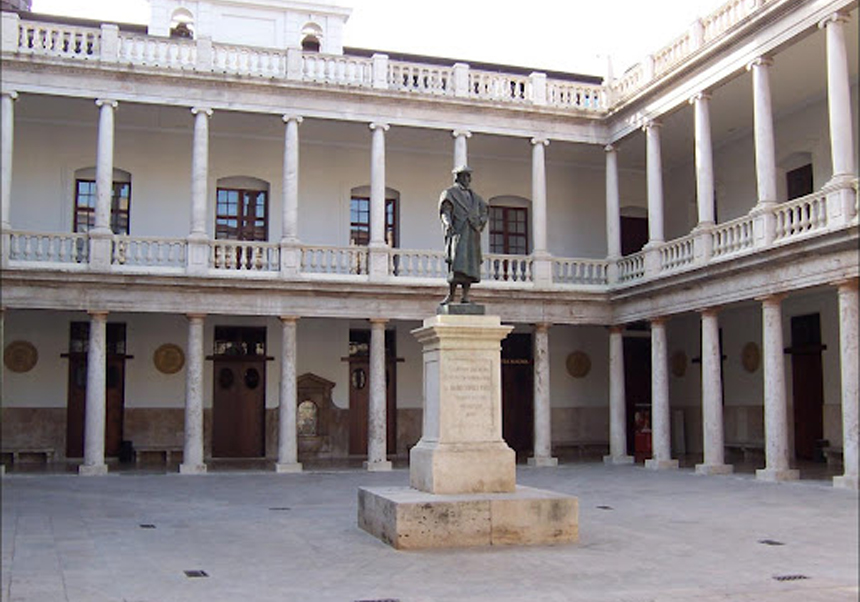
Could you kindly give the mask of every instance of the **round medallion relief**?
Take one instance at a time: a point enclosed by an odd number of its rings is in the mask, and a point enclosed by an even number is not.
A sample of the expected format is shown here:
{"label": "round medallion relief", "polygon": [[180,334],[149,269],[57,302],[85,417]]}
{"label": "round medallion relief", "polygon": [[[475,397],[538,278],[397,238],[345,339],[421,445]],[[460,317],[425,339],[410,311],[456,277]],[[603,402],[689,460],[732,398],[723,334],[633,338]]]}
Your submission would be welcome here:
{"label": "round medallion relief", "polygon": [[9,343],[4,350],[4,364],[10,370],[17,373],[24,373],[30,371],[36,364],[38,360],[38,354],[37,350],[33,344],[29,342],[20,340]]}
{"label": "round medallion relief", "polygon": [[568,355],[566,362],[566,367],[569,374],[576,378],[581,378],[585,376],[590,372],[591,366],[591,361],[589,356],[584,352],[580,351],[576,351]]}
{"label": "round medallion relief", "polygon": [[154,351],[153,360],[154,364],[159,371],[165,374],[174,374],[180,371],[184,365],[184,354],[182,349],[178,346],[174,344],[163,344]]}
{"label": "round medallion relief", "polygon": [[760,364],[760,353],[758,345],[753,342],[747,342],[742,349],[741,356],[742,365],[747,372],[755,372],[758,368]]}

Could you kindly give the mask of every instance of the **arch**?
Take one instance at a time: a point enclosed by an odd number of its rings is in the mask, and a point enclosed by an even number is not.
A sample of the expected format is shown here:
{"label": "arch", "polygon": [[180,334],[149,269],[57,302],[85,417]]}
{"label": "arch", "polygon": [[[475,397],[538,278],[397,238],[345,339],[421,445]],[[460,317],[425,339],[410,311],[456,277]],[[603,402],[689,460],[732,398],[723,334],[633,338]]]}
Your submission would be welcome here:
{"label": "arch", "polygon": [[490,198],[488,204],[491,206],[500,206],[517,207],[530,209],[532,204],[529,199],[515,195],[500,195]]}
{"label": "arch", "polygon": [[194,38],[194,15],[188,8],[180,7],[172,12],[170,24],[170,36],[173,38]]}
{"label": "arch", "polygon": [[[96,195],[96,167],[86,167],[75,170],[74,179],[72,218],[72,228],[74,232],[87,232],[95,225]],[[132,176],[130,172],[117,168],[113,168],[112,179],[110,226],[114,234],[130,234],[130,213]]]}
{"label": "arch", "polygon": [[216,183],[218,188],[225,188],[249,190],[269,192],[270,188],[270,183],[262,179],[251,176],[227,176],[218,179]]}
{"label": "arch", "polygon": [[[77,169],[74,173],[75,180],[95,180],[96,176],[96,168],[94,167],[89,167]],[[132,179],[131,173],[125,170],[118,168],[113,168],[112,181],[117,182],[130,183]]]}
{"label": "arch", "polygon": [[302,49],[308,51],[319,52],[321,48],[321,41],[323,37],[323,29],[317,23],[309,22],[304,25],[301,31],[301,45]]}

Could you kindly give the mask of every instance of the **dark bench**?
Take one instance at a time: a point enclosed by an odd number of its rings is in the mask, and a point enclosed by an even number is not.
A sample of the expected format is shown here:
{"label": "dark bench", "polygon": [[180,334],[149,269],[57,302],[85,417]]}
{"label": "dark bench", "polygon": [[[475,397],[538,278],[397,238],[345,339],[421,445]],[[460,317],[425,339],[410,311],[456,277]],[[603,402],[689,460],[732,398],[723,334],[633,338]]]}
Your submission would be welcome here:
{"label": "dark bench", "polygon": [[728,450],[741,453],[745,462],[749,462],[761,458],[764,454],[764,442],[752,441],[754,442],[740,442],[726,443],[724,447]]}
{"label": "dark bench", "polygon": [[183,449],[183,445],[164,445],[155,444],[151,445],[134,445],[135,457],[135,463],[139,465],[146,459],[153,458],[157,458],[161,463],[170,464],[176,455],[181,456]]}
{"label": "dark bench", "polygon": [[2,455],[5,463],[8,457],[9,464],[29,462],[36,462],[49,463],[54,460],[55,450],[49,447],[32,447],[22,446],[24,447],[2,448]]}

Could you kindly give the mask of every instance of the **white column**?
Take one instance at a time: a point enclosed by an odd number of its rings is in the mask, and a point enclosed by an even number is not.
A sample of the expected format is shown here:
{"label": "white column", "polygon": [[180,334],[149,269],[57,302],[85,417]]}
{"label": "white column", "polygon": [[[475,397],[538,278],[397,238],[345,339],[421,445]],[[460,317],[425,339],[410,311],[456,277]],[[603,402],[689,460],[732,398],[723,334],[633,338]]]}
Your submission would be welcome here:
{"label": "white column", "polygon": [[299,144],[298,127],[303,121],[303,117],[291,115],[284,115],[285,129],[283,168],[283,192],[282,243],[296,244],[299,240],[298,233],[298,194],[299,172]]}
{"label": "white column", "polygon": [[547,467],[558,466],[558,458],[552,457],[551,446],[551,407],[550,384],[549,349],[549,333],[550,323],[536,323],[534,334],[534,381],[533,385],[534,405],[534,444],[533,457],[528,459],[528,464],[534,466]]}
{"label": "white column", "polygon": [[532,147],[532,192],[533,254],[537,256],[547,255],[547,227],[545,147],[549,145],[549,140],[534,137],[531,141]]}
{"label": "white column", "polygon": [[671,459],[670,417],[670,406],[668,380],[668,361],[666,331],[666,323],[664,318],[656,318],[651,321],[652,393],[652,458],[645,461],[645,467],[654,470],[678,468],[678,461]]}
{"label": "white column", "polygon": [[14,102],[18,97],[17,92],[3,90],[0,94],[0,208],[2,208],[2,227],[4,231],[11,228],[10,215],[10,204],[12,173],[14,138]]}
{"label": "white column", "polygon": [[604,464],[633,464],[633,458],[627,452],[625,372],[623,346],[623,326],[612,326],[609,330],[609,398],[610,454],[604,457]]}
{"label": "white column", "polygon": [[370,362],[370,371],[369,380],[370,392],[368,416],[368,459],[366,465],[368,471],[387,471],[392,469],[391,462],[386,460],[387,446],[387,398],[386,375],[385,340],[385,327],[388,320],[382,319],[371,319]]}
{"label": "white column", "polygon": [[841,374],[843,453],[844,474],[833,478],[834,486],[854,490],[858,490],[858,473],[860,473],[860,459],[858,441],[860,434],[860,410],[858,404],[858,365],[860,361],[860,352],[858,352],[858,279],[853,279],[838,284],[840,330],[839,334]]}
{"label": "white column", "polygon": [[455,130],[451,133],[454,138],[454,168],[464,165],[468,165],[467,141],[472,135],[471,131],[461,130]]}
{"label": "white column", "polygon": [[714,185],[713,156],[709,108],[711,95],[701,91],[690,100],[694,106],[695,158],[698,219],[698,227],[700,228],[714,225],[715,220],[714,209]]}
{"label": "white column", "polygon": [[606,224],[607,246],[607,257],[610,261],[619,259],[621,255],[620,201],[618,166],[618,152],[616,147],[610,144],[604,147],[606,159]]}
{"label": "white column", "polygon": [[209,134],[209,118],[213,113],[212,109],[196,107],[190,110],[195,117],[193,137],[191,187],[191,229],[189,238],[196,239],[206,239],[208,192]]}
{"label": "white column", "polygon": [[782,297],[775,295],[761,299],[763,312],[763,358],[765,439],[766,467],[756,471],[756,479],[774,481],[793,480],[799,477],[798,471],[790,469],[788,443],[789,439],[785,377],[781,305]]}
{"label": "white column", "polygon": [[205,314],[188,314],[188,340],[186,352],[186,388],[183,461],[179,467],[179,472],[186,475],[203,474],[207,472],[207,468],[204,462],[203,403],[204,338],[204,324]]}
{"label": "white column", "polygon": [[830,137],[833,172],[833,180],[851,178],[854,174],[854,157],[853,126],[851,112],[850,76],[845,38],[845,24],[849,22],[849,16],[837,12],[823,21],[821,25],[826,29],[827,54],[828,107],[829,113]]}
{"label": "white column", "polygon": [[660,130],[662,124],[657,121],[649,121],[644,127],[646,136],[647,187],[648,220],[649,228],[649,246],[665,242],[664,231],[664,206]]}
{"label": "white column", "polygon": [[702,464],[696,465],[695,470],[697,474],[728,474],[733,471],[733,467],[724,463],[724,439],[721,365],[722,361],[719,340],[719,326],[717,309],[710,308],[701,311],[701,371],[704,460]]}
{"label": "white column", "polygon": [[771,205],[777,202],[777,182],[775,156],[775,147],[770,86],[769,79],[769,68],[773,61],[767,58],[758,58],[747,67],[752,73],[754,113],[754,135],[758,200],[758,207]]}
{"label": "white column", "polygon": [[106,334],[107,312],[99,311],[90,311],[90,317],[87,362],[87,383],[85,407],[84,438],[84,462],[79,468],[79,474],[83,476],[98,476],[107,474],[108,470],[105,460],[106,391]]}
{"label": "white column", "polygon": [[94,235],[111,235],[111,205],[113,189],[114,124],[114,111],[118,105],[117,101],[102,99],[98,99],[95,104],[100,108],[99,115],[96,169],[96,198],[94,227],[90,232]]}
{"label": "white column", "polygon": [[297,376],[296,372],[297,352],[297,324],[298,318],[293,316],[283,316],[280,318],[282,325],[282,351],[280,376],[278,459],[275,468],[278,473],[299,472],[303,469],[298,460],[296,420],[297,408]]}
{"label": "white column", "polygon": [[[5,334],[4,330],[5,326],[5,308],[0,305],[0,349],[5,349]],[[6,380],[2,376],[2,371],[0,371],[0,401],[5,399],[3,382]],[[5,465],[0,464],[0,476],[5,475]]]}
{"label": "white column", "polygon": [[386,178],[385,133],[389,128],[389,124],[373,123],[369,126],[372,132],[371,163],[370,228],[370,247],[382,247],[386,245],[385,236],[385,196]]}

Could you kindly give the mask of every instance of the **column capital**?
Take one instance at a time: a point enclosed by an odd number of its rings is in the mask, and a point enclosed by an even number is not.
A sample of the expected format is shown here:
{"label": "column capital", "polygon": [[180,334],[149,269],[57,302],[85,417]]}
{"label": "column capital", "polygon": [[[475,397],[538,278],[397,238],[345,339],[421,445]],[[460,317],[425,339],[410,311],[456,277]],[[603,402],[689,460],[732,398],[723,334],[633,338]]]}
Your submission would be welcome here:
{"label": "column capital", "polygon": [[836,287],[840,293],[854,291],[858,290],[858,284],[860,284],[860,280],[856,277],[851,277],[833,281],[831,284]]}
{"label": "column capital", "polygon": [[390,129],[390,125],[386,123],[380,122],[373,122],[369,124],[369,129],[373,131],[380,130],[384,133]]}
{"label": "column capital", "polygon": [[472,132],[468,130],[458,129],[452,130],[452,137],[456,138],[463,137],[467,138],[467,139],[472,137]]}
{"label": "column capital", "polygon": [[281,116],[284,123],[294,122],[300,125],[303,121],[303,117],[298,115],[290,114],[285,114]]}
{"label": "column capital", "polygon": [[369,318],[368,321],[369,321],[371,325],[382,326],[384,326],[388,324],[389,320],[388,318]]}
{"label": "column capital", "polygon": [[611,143],[607,143],[603,148],[603,150],[607,153],[618,153],[619,151],[618,146],[619,145]]}
{"label": "column capital", "polygon": [[664,316],[657,316],[648,320],[652,326],[665,326],[666,322],[667,322],[668,318]]}
{"label": "column capital", "polygon": [[658,129],[662,127],[662,122],[657,119],[648,119],[644,121],[642,127],[642,131],[647,131],[651,129]]}
{"label": "column capital", "polygon": [[746,71],[752,71],[753,67],[768,67],[773,65],[773,59],[767,56],[763,56],[755,59],[746,65]]}
{"label": "column capital", "polygon": [[823,19],[818,23],[818,28],[823,29],[829,25],[835,23],[846,23],[850,21],[849,15],[845,12],[838,11],[829,15]]}
{"label": "column capital", "polygon": [[547,146],[550,144],[550,140],[548,138],[544,137],[535,137],[530,139],[530,141],[533,146],[544,145],[542,146]]}
{"label": "column capital", "polygon": [[118,107],[118,101],[111,99],[100,98],[95,100],[95,104],[99,107],[109,106],[110,108],[115,109]]}
{"label": "column capital", "polygon": [[0,96],[7,97],[11,98],[14,102],[18,99],[19,95],[17,91],[13,90],[9,90],[3,89],[5,90],[0,90]]}
{"label": "column capital", "polygon": [[296,323],[300,320],[300,316],[290,315],[281,315],[283,316],[279,316],[279,320],[283,322],[284,323],[291,323],[295,324]]}
{"label": "column capital", "polygon": [[700,91],[690,97],[688,102],[692,105],[696,104],[696,102],[709,100],[712,98],[712,94],[707,91]]}
{"label": "column capital", "polygon": [[186,313],[186,318],[191,321],[192,320],[204,320],[207,314],[203,313],[189,312],[191,313]]}
{"label": "column capital", "polygon": [[109,313],[109,310],[97,309],[87,310],[88,315],[93,319],[106,319]]}
{"label": "column capital", "polygon": [[760,302],[765,305],[772,304],[779,304],[782,300],[786,298],[787,294],[785,293],[774,293],[770,294],[767,294],[755,297],[754,299]]}
{"label": "column capital", "polygon": [[625,325],[623,324],[612,324],[614,325],[609,325],[607,328],[611,334],[621,334],[623,333],[625,329]]}
{"label": "column capital", "polygon": [[553,324],[550,322],[537,322],[533,325],[536,332],[548,332],[550,328]]}
{"label": "column capital", "polygon": [[211,117],[213,113],[213,109],[206,107],[193,107],[190,109],[193,115],[203,114],[207,117]]}
{"label": "column capital", "polygon": [[710,306],[706,307],[702,307],[695,310],[695,311],[703,316],[717,316],[722,309],[722,306]]}

